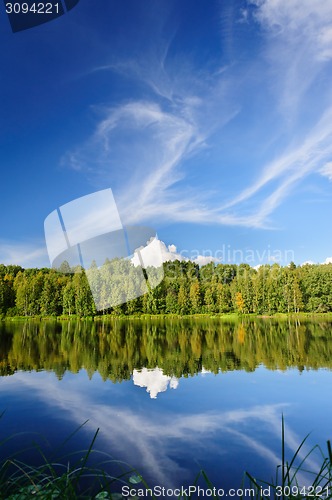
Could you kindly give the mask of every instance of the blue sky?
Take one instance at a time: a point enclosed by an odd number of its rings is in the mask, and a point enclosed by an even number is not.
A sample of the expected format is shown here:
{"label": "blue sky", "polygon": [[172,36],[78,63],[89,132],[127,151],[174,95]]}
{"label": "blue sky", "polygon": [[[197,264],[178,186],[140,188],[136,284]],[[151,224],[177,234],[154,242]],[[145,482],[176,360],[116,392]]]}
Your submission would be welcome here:
{"label": "blue sky", "polygon": [[13,34],[3,8],[0,14],[1,68],[0,87],[0,154],[1,176],[0,262],[39,266],[48,264],[43,227],[44,219],[56,208],[78,197],[103,189],[112,188],[123,224],[152,224],[166,245],[174,244],[179,251],[224,256],[224,261],[245,259],[252,265],[275,260],[287,265],[290,255],[299,264],[305,261],[323,262],[332,256],[331,208],[332,196],[332,1],[310,0],[146,0],[142,1],[82,0],[71,12],[51,22],[29,30]]}

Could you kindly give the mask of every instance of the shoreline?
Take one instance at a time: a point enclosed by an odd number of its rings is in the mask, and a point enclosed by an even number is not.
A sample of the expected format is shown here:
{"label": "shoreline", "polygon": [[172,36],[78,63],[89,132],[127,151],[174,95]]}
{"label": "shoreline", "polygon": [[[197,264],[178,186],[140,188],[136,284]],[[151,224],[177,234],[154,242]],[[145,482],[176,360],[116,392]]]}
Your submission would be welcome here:
{"label": "shoreline", "polygon": [[180,315],[181,314],[144,314],[126,315],[110,314],[90,316],[84,316],[80,317],[75,315],[67,316],[43,316],[39,315],[35,316],[6,316],[0,317],[0,321],[6,322],[44,321],[64,322],[67,321],[90,321],[94,322],[120,320],[139,320],[144,321],[150,319],[158,320],[159,319],[174,319],[181,320],[185,319],[198,320],[203,319],[216,320],[214,319],[223,320],[238,321],[246,319],[253,320],[253,319],[266,320],[276,319],[277,320],[308,320],[315,319],[332,320],[332,312],[321,312],[317,313],[313,312],[262,314],[251,313],[247,314],[234,313],[207,313]]}

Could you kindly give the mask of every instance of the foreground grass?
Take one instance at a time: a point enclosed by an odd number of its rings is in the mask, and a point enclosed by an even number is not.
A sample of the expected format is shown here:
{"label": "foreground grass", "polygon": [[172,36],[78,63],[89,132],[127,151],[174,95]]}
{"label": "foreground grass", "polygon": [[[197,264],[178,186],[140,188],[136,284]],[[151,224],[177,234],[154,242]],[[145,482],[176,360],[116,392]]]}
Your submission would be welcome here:
{"label": "foreground grass", "polygon": [[[261,499],[280,499],[284,500],[325,499],[332,499],[332,450],[330,441],[327,441],[327,453],[326,455],[318,445],[311,448],[303,457],[304,447],[309,435],[304,438],[291,458],[287,460],[285,449],[286,445],[285,434],[284,418],[282,418],[281,464],[277,465],[275,478],[270,481],[255,478],[248,472],[245,473],[245,477],[249,482],[249,487],[253,489],[255,493],[254,498]],[[317,452],[320,461],[318,469],[314,470],[308,465],[311,457]]]}
{"label": "foreground grass", "polygon": [[[124,486],[133,489],[143,491],[149,488],[142,476],[127,464],[112,459],[104,454],[95,451],[94,446],[98,434],[97,430],[87,451],[66,455],[65,460],[49,461],[39,446],[35,445],[39,452],[42,464],[36,467],[30,466],[15,456],[4,460],[0,465],[0,500],[23,500],[34,499],[53,500],[102,499],[119,500],[125,498],[139,498],[137,497],[123,497],[118,491]],[[287,459],[285,450],[286,445],[284,419],[282,417],[281,463],[277,466],[275,478],[269,481],[253,477],[250,472],[245,472],[242,483],[234,492],[233,498],[251,498],[265,500],[269,499],[295,500],[332,499],[332,452],[330,440],[327,443],[327,455],[316,445],[308,453],[303,452],[308,436],[304,438],[291,458]],[[178,499],[198,499],[204,489],[206,497],[221,498],[229,496],[225,490],[223,494],[210,481],[205,471],[201,470],[192,483],[193,487],[201,488],[201,493],[191,492],[178,495]],[[317,470],[312,470],[309,465],[310,459],[314,452],[318,452],[320,464]],[[89,465],[90,458],[98,453],[102,458],[97,467]],[[122,471],[115,476],[110,475],[106,470],[115,466]],[[161,495],[155,495],[152,490],[146,497],[156,500]],[[0,443],[0,451],[3,445],[12,438],[8,438]],[[66,439],[65,444],[82,426]]]}
{"label": "foreground grass", "polygon": [[[27,500],[33,498],[47,500],[106,499],[116,499],[120,496],[115,492],[115,484],[130,484],[141,480],[136,471],[120,461],[116,461],[109,456],[94,449],[95,442],[100,429],[97,429],[87,450],[73,453],[51,460],[46,457],[41,446],[34,442],[29,450],[22,450],[9,458],[5,459],[0,465],[0,500]],[[20,455],[28,451],[35,452],[39,455],[41,465],[32,466],[20,459]],[[85,424],[83,424],[62,443],[59,452],[66,444]],[[11,440],[19,438],[21,435],[14,435],[0,442],[0,448]],[[105,471],[115,467],[122,472],[114,476]],[[97,465],[91,466],[92,458],[94,463],[97,461]]]}

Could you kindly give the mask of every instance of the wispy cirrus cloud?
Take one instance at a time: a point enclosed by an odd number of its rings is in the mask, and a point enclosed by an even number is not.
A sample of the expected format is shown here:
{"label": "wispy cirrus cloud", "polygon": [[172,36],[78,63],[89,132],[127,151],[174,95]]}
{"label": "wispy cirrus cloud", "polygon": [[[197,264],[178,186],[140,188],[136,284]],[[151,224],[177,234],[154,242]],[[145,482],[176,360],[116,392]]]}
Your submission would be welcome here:
{"label": "wispy cirrus cloud", "polygon": [[[332,58],[332,3],[315,1],[249,0],[247,4],[245,24],[253,23],[261,28],[261,48],[257,53],[257,61],[247,60],[241,68],[235,63],[227,66],[215,65],[215,70],[194,66],[188,61],[170,56],[172,39],[158,43],[145,54],[146,58],[115,60],[91,70],[95,72],[105,71],[140,84],[146,97],[127,100],[115,105],[96,108],[101,117],[90,140],[64,155],[63,163],[88,175],[93,185],[105,187],[112,185],[123,223],[134,223],[146,221],[188,222],[266,228],[276,227],[271,215],[292,194],[299,183],[312,173],[320,173],[328,177],[328,163],[332,155],[332,97],[328,88],[323,88],[317,102],[315,85]],[[210,152],[223,141],[223,129],[247,109],[242,107],[242,94],[247,84],[248,75],[258,70],[262,81],[252,89],[252,94],[263,92],[265,96],[264,113],[278,117],[270,137],[273,152],[267,161],[251,165],[251,177],[248,173],[230,197],[226,190],[220,191],[220,182],[204,183],[205,189],[200,189],[200,179],[205,182],[209,174],[208,163],[196,174],[199,181],[192,182],[190,167],[192,158],[205,150]],[[256,148],[260,147],[265,126],[264,115],[255,133]],[[221,155],[219,159],[220,173],[224,180],[231,175],[226,162]],[[241,21],[241,9],[237,15],[233,15],[229,22]],[[281,146],[274,148],[275,140],[280,140]],[[229,53],[236,59],[235,47]],[[245,121],[250,128],[250,117],[246,116]],[[302,115],[307,112],[311,115],[303,119]],[[239,148],[243,147],[239,133]],[[239,165],[238,170],[244,170],[245,165]]]}
{"label": "wispy cirrus cloud", "polygon": [[[143,401],[140,410],[128,408],[114,398],[112,404],[96,401],[93,387],[87,390],[82,382],[83,370],[77,380],[67,376],[67,384],[59,383],[55,378],[44,372],[27,374],[17,373],[8,380],[8,387],[13,391],[18,385],[29,390],[46,405],[59,410],[76,426],[80,426],[87,415],[89,419],[88,427],[94,431],[96,427],[101,429],[102,443],[97,444],[104,450],[111,450],[117,457],[125,460],[133,466],[140,462],[140,467],[153,473],[153,480],[169,487],[176,484],[176,477],[190,478],[190,471],[178,461],[174,459],[174,443],[177,442],[177,457],[181,459],[182,451],[192,448],[198,456],[206,451],[207,447],[219,457],[226,454],[225,450],[216,446],[216,436],[221,437],[227,442],[236,439],[237,448],[254,449],[258,456],[274,468],[279,462],[279,456],[265,443],[263,438],[248,437],[248,426],[258,427],[278,440],[280,435],[280,412],[287,404],[256,405],[246,408],[239,407],[226,411],[198,411],[189,415],[179,411],[160,414],[150,406],[147,412]],[[292,429],[287,427],[287,444],[291,450],[296,450],[301,439]],[[308,448],[304,447],[300,455],[303,459]],[[308,464],[319,467],[308,460]],[[231,452],[228,459],[232,459]]]}
{"label": "wispy cirrus cloud", "polygon": [[332,107],[323,114],[318,122],[307,135],[297,146],[281,155],[264,167],[262,172],[257,180],[226,205],[227,207],[240,204],[253,197],[260,191],[270,184],[274,185],[278,180],[279,184],[263,199],[263,201],[256,213],[256,222],[258,226],[263,224],[270,215],[281,203],[301,179],[313,172],[318,172],[325,176],[329,177],[331,168],[331,163],[326,163],[322,169],[321,164],[328,160],[332,155]]}
{"label": "wispy cirrus cloud", "polygon": [[18,264],[24,268],[40,267],[49,266],[49,261],[46,248],[46,245],[41,242],[36,244],[36,243],[17,242],[0,240],[0,263],[7,265]]}
{"label": "wispy cirrus cloud", "polygon": [[[123,223],[135,223],[152,219],[177,221],[212,222],[211,216],[218,212],[218,207],[212,208],[207,203],[207,195],[196,190],[177,186],[188,174],[184,167],[185,163],[202,150],[209,147],[208,142],[210,136],[217,128],[226,124],[236,116],[239,110],[239,105],[226,103],[222,114],[216,117],[215,106],[225,99],[227,83],[222,82],[218,74],[214,83],[210,79],[203,84],[199,79],[192,77],[191,82],[187,68],[182,75],[173,76],[160,69],[161,62],[155,72],[145,65],[141,67],[135,63],[121,64],[96,68],[100,71],[119,71],[126,74],[128,78],[134,75],[153,91],[148,100],[131,100],[116,106],[99,108],[102,118],[97,125],[94,133],[87,142],[64,156],[62,163],[70,166],[74,169],[84,171],[95,185],[112,184]],[[226,213],[217,215],[222,218],[224,223],[233,223],[233,218]]]}
{"label": "wispy cirrus cloud", "polygon": [[[264,41],[263,57],[267,65],[268,77],[266,81],[275,97],[275,102],[271,101],[271,113],[276,108],[283,117],[283,129],[279,133],[286,136],[284,149],[271,161],[262,166],[261,172],[253,183],[244,189],[224,206],[224,208],[234,207],[238,208],[253,200],[256,208],[252,223],[258,227],[271,224],[269,217],[276,209],[294,190],[301,180],[313,173],[319,173],[329,178],[331,169],[329,160],[332,156],[332,96],[328,88],[318,101],[314,85],[332,57],[332,2],[306,1],[293,0],[286,2],[279,0],[251,0],[247,3],[256,7],[254,18],[263,28],[262,37]],[[309,119],[302,119],[299,115],[310,107],[319,110]],[[262,190],[264,194],[260,203],[254,201]]]}
{"label": "wispy cirrus cloud", "polygon": [[[14,393],[16,387],[25,388],[31,392],[34,398],[41,400],[45,406],[56,409],[77,427],[81,425],[84,418],[89,418],[88,427],[94,432],[96,428],[100,428],[102,441],[97,443],[96,448],[109,451],[133,466],[139,463],[142,470],[153,472],[153,480],[169,487],[176,485],[178,477],[189,479],[191,475],[189,470],[181,464],[183,450],[192,449],[197,458],[208,449],[220,459],[232,460],[235,452],[216,445],[221,441],[236,444],[235,450],[254,450],[259,459],[274,469],[280,462],[280,458],[271,445],[274,439],[278,442],[280,438],[280,411],[293,407],[287,403],[264,404],[245,407],[238,406],[230,410],[218,411],[197,411],[190,414],[178,410],[160,413],[151,406],[147,407],[143,399],[140,409],[123,406],[123,400],[118,400],[116,392],[112,396],[113,388],[108,387],[109,401],[101,402],[96,397],[95,385],[88,387],[82,382],[84,374],[83,369],[78,376],[67,375],[66,384],[57,380],[52,374],[45,372],[33,373],[16,373],[6,381],[9,390]],[[285,429],[287,437],[287,452],[293,455],[298,448],[301,438],[293,428],[286,424]],[[313,454],[309,457],[310,446],[305,443],[298,455],[299,460],[306,458],[306,465],[313,470],[319,470],[319,457]],[[306,478],[299,472],[300,484],[306,484]],[[174,460],[174,445],[176,441],[176,448],[178,460]],[[264,437],[265,431],[269,439],[265,442]],[[143,391],[146,384],[139,384]],[[255,429],[260,430],[255,436]]]}
{"label": "wispy cirrus cloud", "polygon": [[325,164],[319,171],[322,175],[326,177],[331,181],[332,181],[332,162],[329,162]]}
{"label": "wispy cirrus cloud", "polygon": [[149,101],[132,101],[114,108],[103,109],[104,118],[100,121],[91,139],[82,147],[71,153],[64,161],[87,172],[96,183],[112,183],[117,185],[117,200],[123,220],[130,222],[145,219],[152,214],[160,215],[158,208],[168,196],[168,191],[183,177],[183,173],[178,169],[180,164],[190,153],[204,145],[204,138],[200,133],[195,122],[188,120],[179,113],[163,110],[159,104]]}
{"label": "wispy cirrus cloud", "polygon": [[302,100],[304,96],[310,89],[327,62],[332,58],[332,5],[330,1],[324,2],[317,0],[290,0],[286,2],[282,0],[249,0],[248,4],[256,6],[254,17],[264,31],[265,42],[264,54],[270,66],[270,75],[273,79],[273,87],[277,101],[285,117],[291,122],[298,112],[299,107],[305,104]]}

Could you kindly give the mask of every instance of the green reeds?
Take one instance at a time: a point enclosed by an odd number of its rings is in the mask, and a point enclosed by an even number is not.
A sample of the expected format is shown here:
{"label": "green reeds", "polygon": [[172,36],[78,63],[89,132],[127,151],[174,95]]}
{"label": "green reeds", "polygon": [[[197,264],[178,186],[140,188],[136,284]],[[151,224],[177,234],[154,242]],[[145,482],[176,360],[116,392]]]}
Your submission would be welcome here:
{"label": "green reeds", "polygon": [[[249,487],[253,488],[255,492],[255,498],[261,499],[292,500],[308,499],[327,500],[332,498],[332,451],[330,441],[327,441],[327,449],[328,453],[326,457],[319,445],[316,445],[307,452],[304,451],[304,446],[307,441],[309,434],[304,438],[289,461],[286,459],[286,447],[285,426],[284,417],[282,418],[281,464],[277,466],[275,479],[270,481],[263,480],[254,478],[249,472],[245,472],[245,476],[249,481]],[[318,468],[314,470],[308,466],[308,459],[312,457],[316,453],[319,463]]]}

